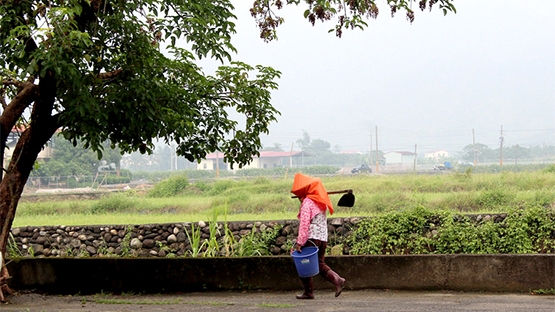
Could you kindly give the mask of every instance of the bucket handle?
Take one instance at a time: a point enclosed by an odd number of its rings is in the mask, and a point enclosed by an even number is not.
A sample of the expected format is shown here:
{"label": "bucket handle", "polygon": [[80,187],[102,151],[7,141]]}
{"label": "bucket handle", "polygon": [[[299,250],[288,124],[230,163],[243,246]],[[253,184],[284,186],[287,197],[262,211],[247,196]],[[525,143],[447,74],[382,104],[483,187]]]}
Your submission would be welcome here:
{"label": "bucket handle", "polygon": [[[312,243],[312,245],[318,249],[319,249],[317,245],[310,239],[309,239],[306,241]],[[305,245],[301,246],[301,248],[305,246],[306,244],[305,242]],[[295,241],[294,245],[297,244]]]}
{"label": "bucket handle", "polygon": [[309,239],[306,241],[312,243],[314,247],[318,248],[318,246],[311,240]]}

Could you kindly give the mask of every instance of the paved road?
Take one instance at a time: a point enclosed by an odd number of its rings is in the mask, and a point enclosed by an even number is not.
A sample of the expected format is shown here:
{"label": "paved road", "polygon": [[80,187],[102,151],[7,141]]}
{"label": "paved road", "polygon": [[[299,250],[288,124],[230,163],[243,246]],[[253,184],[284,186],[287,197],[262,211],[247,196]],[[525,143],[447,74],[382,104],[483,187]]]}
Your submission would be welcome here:
{"label": "paved road", "polygon": [[0,305],[1,312],[42,312],[57,311],[70,312],[103,311],[107,312],[124,311],[143,311],[147,312],[164,311],[229,311],[234,312],[257,311],[409,311],[447,311],[451,312],[466,311],[521,312],[555,312],[555,296],[541,296],[525,294],[473,293],[449,292],[415,292],[371,290],[350,291],[346,289],[340,297],[335,298],[331,290],[315,291],[316,300],[295,300],[295,292],[277,292],[261,291],[190,293],[166,295],[132,295],[114,296],[108,295],[86,296],[44,296],[36,294],[27,294],[9,298],[12,303]]}

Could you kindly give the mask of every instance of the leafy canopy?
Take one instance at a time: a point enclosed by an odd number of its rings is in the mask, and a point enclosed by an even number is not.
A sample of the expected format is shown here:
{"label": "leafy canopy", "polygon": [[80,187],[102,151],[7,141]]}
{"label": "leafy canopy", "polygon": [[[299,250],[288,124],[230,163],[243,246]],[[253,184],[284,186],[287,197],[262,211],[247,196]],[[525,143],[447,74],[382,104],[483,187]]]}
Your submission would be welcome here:
{"label": "leafy canopy", "polygon": [[[236,52],[229,39],[235,31],[231,3],[226,0],[134,0],[125,2],[106,0],[38,0],[31,1],[5,0],[0,2],[0,74],[3,109],[23,117],[23,109],[31,109],[30,120],[44,126],[61,128],[64,136],[76,145],[79,140],[102,155],[102,142],[109,141],[112,147],[119,147],[122,153],[135,151],[152,152],[155,137],[167,142],[178,142],[177,152],[193,162],[218,149],[226,152],[226,161],[244,166],[261,146],[259,135],[268,132],[268,127],[280,113],[270,104],[271,90],[277,88],[276,80],[281,73],[269,67],[253,66],[231,60],[231,53]],[[213,76],[205,74],[195,61],[206,56],[228,64],[219,67]],[[229,116],[234,110],[242,117],[234,119]],[[28,87],[30,94],[21,94]],[[6,104],[5,97],[13,100]]]}
{"label": "leafy canopy", "polygon": [[53,158],[47,161],[38,161],[31,175],[36,177],[41,176],[75,176],[79,177],[84,176],[93,176],[99,172],[99,167],[104,161],[107,165],[114,164],[119,165],[122,157],[118,149],[111,149],[104,142],[104,149],[102,162],[97,158],[95,153],[89,149],[84,149],[80,143],[75,147],[68,141],[59,135],[55,135],[52,139],[50,144],[53,148]]}
{"label": "leafy canopy", "polygon": [[[271,41],[277,39],[277,35],[276,28],[285,21],[276,11],[282,9],[285,4],[293,4],[298,5],[302,3],[308,5],[304,12],[304,17],[313,25],[319,20],[324,22],[336,19],[335,26],[328,32],[335,32],[337,37],[341,37],[344,29],[363,29],[369,25],[365,21],[371,18],[376,19],[380,11],[375,0],[266,0],[255,0],[250,11],[252,16],[256,19],[260,32],[260,37],[266,41]],[[404,11],[407,20],[411,23],[415,20],[415,11],[412,4],[422,11],[428,9],[431,11],[434,6],[438,6],[445,16],[448,12],[456,12],[456,7],[452,4],[453,0],[387,0],[386,2],[392,17],[399,11]]]}
{"label": "leafy canopy", "polygon": [[[23,112],[29,108],[31,124],[35,123],[42,145],[60,127],[65,138],[76,144],[80,141],[101,155],[105,140],[113,147],[119,147],[122,153],[137,151],[152,153],[155,139],[178,143],[177,152],[191,161],[204,158],[207,153],[222,149],[227,162],[245,165],[261,147],[259,135],[268,132],[268,125],[280,114],[270,103],[271,91],[277,88],[276,80],[281,73],[269,67],[254,66],[232,61],[231,54],[236,52],[230,40],[235,31],[231,0],[133,0],[124,2],[113,0],[0,0],[0,98],[4,107],[2,129],[8,130],[16,124],[16,120],[26,116]],[[367,19],[377,17],[379,10],[375,0],[255,0],[250,11],[265,42],[277,39],[276,29],[284,20],[275,13],[286,4],[305,5],[304,17],[311,23],[336,19],[335,27],[330,30],[340,37],[344,29],[365,28]],[[430,9],[437,4],[444,14],[455,9],[451,0],[387,0],[392,15],[403,10],[411,23],[414,19],[413,2],[420,10]],[[219,67],[213,76],[204,73],[195,61],[210,57],[228,65]],[[233,111],[239,113],[240,118],[231,118]],[[8,104],[4,98],[13,99]]]}

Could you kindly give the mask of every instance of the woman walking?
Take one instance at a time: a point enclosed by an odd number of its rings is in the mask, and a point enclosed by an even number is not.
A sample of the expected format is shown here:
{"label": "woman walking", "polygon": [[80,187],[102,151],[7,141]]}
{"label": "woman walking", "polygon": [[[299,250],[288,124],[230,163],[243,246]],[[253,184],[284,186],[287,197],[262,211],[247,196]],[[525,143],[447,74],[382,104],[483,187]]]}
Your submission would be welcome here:
{"label": "woman walking", "polygon": [[[300,220],[299,229],[297,238],[291,252],[296,251],[301,252],[302,248],[306,246],[314,246],[318,247],[318,254],[319,274],[326,280],[335,285],[335,297],[339,296],[343,289],[345,279],[341,277],[328,266],[325,262],[325,255],[328,237],[328,229],[326,213],[328,209],[333,215],[333,207],[326,191],[320,179],[311,177],[298,173],[294,177],[293,186],[291,192],[298,197],[301,203],[297,218]],[[305,291],[300,295],[296,295],[297,299],[314,299],[313,290],[313,277],[300,277]]]}

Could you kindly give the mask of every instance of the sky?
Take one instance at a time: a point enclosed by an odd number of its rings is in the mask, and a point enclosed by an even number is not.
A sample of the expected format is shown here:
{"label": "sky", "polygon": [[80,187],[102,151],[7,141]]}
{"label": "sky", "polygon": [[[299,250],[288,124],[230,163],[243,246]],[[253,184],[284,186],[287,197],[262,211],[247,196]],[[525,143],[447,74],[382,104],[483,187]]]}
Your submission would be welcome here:
{"label": "sky", "polygon": [[[233,58],[248,64],[270,66],[282,72],[278,89],[272,93],[272,104],[281,112],[277,123],[271,124],[269,135],[261,137],[265,147],[279,143],[286,151],[307,132],[312,140],[317,139],[328,141],[335,150],[366,152],[377,147],[384,151],[415,151],[422,153],[435,150],[446,150],[454,154],[473,142],[485,144],[494,149],[499,148],[501,135],[505,146],[532,146],[555,145],[555,0],[514,1],[484,0],[453,1],[458,13],[445,15],[436,6],[431,12],[418,10],[413,23],[408,22],[402,11],[392,18],[385,1],[377,1],[380,13],[377,19],[367,21],[368,27],[363,30],[345,30],[341,39],[327,31],[335,25],[334,20],[312,26],[302,15],[305,7],[289,5],[276,12],[286,20],[278,29],[278,40],[268,43],[259,38],[259,30],[249,12],[251,1],[235,0],[237,33],[231,41],[239,51]],[[200,64],[209,72],[211,64]]]}

